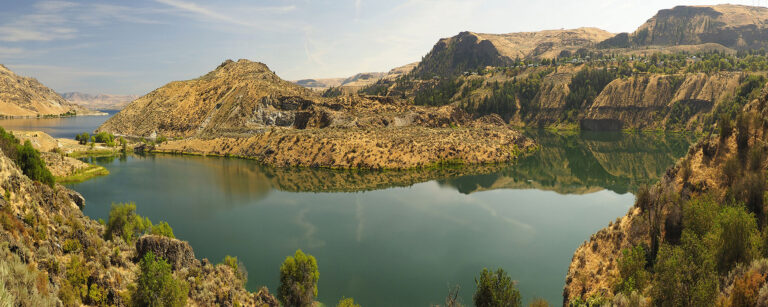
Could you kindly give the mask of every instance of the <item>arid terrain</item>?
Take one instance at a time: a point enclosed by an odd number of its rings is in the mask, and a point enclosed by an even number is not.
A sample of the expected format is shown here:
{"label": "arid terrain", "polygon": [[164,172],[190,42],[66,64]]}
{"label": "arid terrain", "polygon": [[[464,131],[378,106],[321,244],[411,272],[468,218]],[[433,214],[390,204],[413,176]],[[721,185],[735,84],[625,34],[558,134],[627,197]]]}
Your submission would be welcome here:
{"label": "arid terrain", "polygon": [[80,115],[102,115],[103,113],[89,110],[84,107],[68,102],[52,90],[46,87],[35,79],[24,77],[17,75],[3,65],[0,65],[0,116],[11,117],[65,116]]}
{"label": "arid terrain", "polygon": [[101,126],[98,130],[133,138],[168,138],[168,142],[159,145],[152,150],[164,152],[225,155],[253,158],[271,165],[282,166],[304,166],[342,168],[406,168],[429,167],[440,164],[495,163],[509,161],[532,147],[533,143],[492,116],[473,119],[464,111],[450,106],[440,108],[414,106],[399,99],[370,96],[344,95],[333,98],[324,98],[311,91],[282,80],[261,63],[240,60],[225,62],[215,70],[198,79],[172,83],[136,100]]}

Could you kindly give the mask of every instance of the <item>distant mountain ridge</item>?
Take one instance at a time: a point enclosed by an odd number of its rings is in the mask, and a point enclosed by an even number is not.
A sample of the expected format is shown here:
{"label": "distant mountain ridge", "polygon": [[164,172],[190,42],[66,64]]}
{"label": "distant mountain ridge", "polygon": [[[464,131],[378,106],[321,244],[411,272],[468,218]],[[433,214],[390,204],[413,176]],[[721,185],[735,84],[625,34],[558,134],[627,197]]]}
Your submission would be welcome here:
{"label": "distant mountain ridge", "polygon": [[65,99],[70,102],[90,109],[99,110],[120,110],[130,103],[141,96],[135,95],[122,95],[100,94],[90,94],[78,92],[68,92],[59,94]]}
{"label": "distant mountain ridge", "polygon": [[33,78],[19,76],[3,65],[0,65],[0,116],[15,117],[53,116],[68,115],[92,115],[103,114],[100,112],[95,112],[83,107],[69,102],[52,90]]}
{"label": "distant mountain ridge", "polygon": [[388,72],[377,72],[359,73],[347,78],[330,78],[308,79],[297,80],[292,82],[301,86],[316,90],[324,90],[333,87],[352,87],[358,89],[375,83],[383,79],[394,79],[410,72],[419,64],[417,63],[412,63],[392,69]]}

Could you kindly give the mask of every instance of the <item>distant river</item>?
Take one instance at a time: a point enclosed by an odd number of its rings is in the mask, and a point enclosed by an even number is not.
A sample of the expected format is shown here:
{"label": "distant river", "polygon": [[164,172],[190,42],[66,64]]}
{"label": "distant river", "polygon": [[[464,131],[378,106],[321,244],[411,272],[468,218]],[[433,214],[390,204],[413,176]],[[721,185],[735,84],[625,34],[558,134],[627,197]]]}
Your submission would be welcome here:
{"label": "distant river", "polygon": [[[274,294],[278,285],[279,265],[298,248],[315,256],[320,268],[319,300],[332,307],[342,296],[351,297],[364,306],[424,306],[443,303],[450,288],[459,285],[462,302],[471,306],[475,277],[484,268],[503,268],[517,281],[525,303],[536,297],[546,298],[553,306],[561,303],[565,276],[573,251],[593,233],[627,212],[634,200],[633,192],[638,185],[653,182],[684,153],[694,139],[684,135],[647,134],[581,133],[561,135],[543,132],[527,132],[542,145],[542,149],[512,165],[487,166],[406,172],[339,171],[306,169],[275,169],[248,160],[157,155],[93,159],[93,163],[105,166],[112,174],[71,186],[86,197],[85,213],[94,218],[106,219],[112,202],[136,202],[139,213],[155,221],[168,221],[178,238],[189,241],[198,257],[218,262],[227,254],[238,256],[249,272],[248,288],[253,291],[265,284]],[[57,127],[55,131],[65,131],[71,127]],[[87,131],[80,126],[71,129]]]}

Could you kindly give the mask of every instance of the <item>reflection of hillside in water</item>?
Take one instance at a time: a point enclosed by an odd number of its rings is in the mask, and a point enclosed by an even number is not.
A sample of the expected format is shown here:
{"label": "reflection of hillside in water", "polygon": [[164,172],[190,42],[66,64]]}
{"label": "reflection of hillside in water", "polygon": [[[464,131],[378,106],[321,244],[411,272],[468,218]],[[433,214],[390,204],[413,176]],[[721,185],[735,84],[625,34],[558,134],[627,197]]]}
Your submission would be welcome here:
{"label": "reflection of hillside in water", "polygon": [[[309,168],[276,168],[262,165],[254,161],[237,159],[160,155],[149,155],[137,158],[154,164],[150,169],[157,172],[152,176],[167,176],[166,180],[184,180],[193,185],[206,185],[220,190],[227,198],[225,202],[234,206],[265,198],[272,189],[289,192],[357,192],[409,186],[419,183],[436,180],[443,186],[455,188],[462,193],[496,189],[532,189],[549,190],[564,194],[582,194],[608,189],[622,194],[632,190],[640,184],[655,181],[685,152],[694,139],[684,135],[600,133],[588,133],[564,135],[538,131],[529,133],[542,147],[534,153],[521,158],[513,164],[482,165],[403,171],[337,170]],[[118,158],[93,158],[93,163],[107,164]]]}
{"label": "reflection of hillside in water", "polygon": [[498,189],[532,189],[549,190],[564,194],[584,194],[606,189],[622,194],[634,190],[639,185],[656,181],[679,157],[683,156],[694,139],[691,135],[646,133],[634,134],[586,132],[579,134],[563,135],[542,131],[529,133],[541,146],[540,150],[529,156],[522,158],[515,164],[495,173],[476,176],[467,176],[451,180],[440,180],[441,184],[454,187],[463,193],[471,193],[476,191]]}

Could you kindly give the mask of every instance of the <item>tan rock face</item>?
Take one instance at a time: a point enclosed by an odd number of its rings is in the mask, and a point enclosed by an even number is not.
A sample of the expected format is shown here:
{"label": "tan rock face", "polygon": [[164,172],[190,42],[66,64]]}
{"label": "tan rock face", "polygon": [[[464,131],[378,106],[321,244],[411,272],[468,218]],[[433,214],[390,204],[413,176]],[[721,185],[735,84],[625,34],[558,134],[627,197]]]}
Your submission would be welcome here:
{"label": "tan rock face", "polygon": [[768,19],[768,9],[762,7],[725,4],[727,5],[703,6],[680,6],[670,9],[661,10],[633,33],[629,34],[623,33],[607,41],[604,45],[611,46],[616,46],[681,45],[689,45],[709,43],[714,43],[736,49],[757,49],[767,46],[765,42],[768,37],[768,28],[765,23]]}
{"label": "tan rock face", "polygon": [[58,115],[70,112],[75,112],[79,115],[91,115],[100,114],[100,112],[91,111],[83,107],[72,104],[66,101],[52,90],[46,87],[35,79],[23,77],[17,75],[3,65],[0,65],[0,116],[25,117],[30,117],[46,115]]}
{"label": "tan rock face", "polygon": [[241,60],[237,62],[227,61],[212,72],[198,79],[172,83],[136,100],[125,109],[107,121],[99,130],[132,137],[151,137],[162,135],[171,138],[186,138],[159,145],[157,151],[241,156],[254,158],[271,165],[286,166],[291,165],[350,168],[401,168],[424,167],[444,162],[479,163],[501,162],[513,159],[518,152],[533,144],[519,133],[504,126],[503,121],[489,118],[474,120],[464,111],[454,106],[436,108],[415,106],[405,101],[389,97],[348,95],[335,98],[324,98],[311,91],[280,79],[263,64]]}

